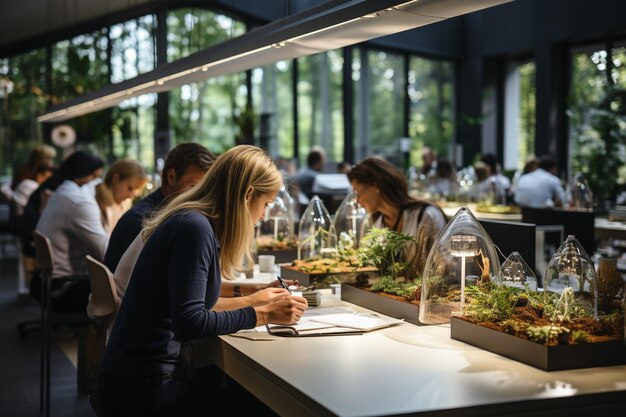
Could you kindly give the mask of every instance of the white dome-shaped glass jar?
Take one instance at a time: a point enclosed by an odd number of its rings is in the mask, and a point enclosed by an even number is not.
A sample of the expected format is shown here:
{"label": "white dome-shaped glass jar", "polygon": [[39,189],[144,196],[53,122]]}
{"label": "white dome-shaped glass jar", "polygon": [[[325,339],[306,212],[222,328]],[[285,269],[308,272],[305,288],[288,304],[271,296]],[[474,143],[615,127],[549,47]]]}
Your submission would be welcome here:
{"label": "white dome-shaped glass jar", "polygon": [[[573,293],[573,296],[583,303],[588,303],[589,309],[593,309],[593,315],[597,320],[598,314],[598,303],[597,276],[592,262],[587,253],[574,235],[569,235],[550,260],[546,270],[544,285],[544,291],[559,294],[563,297],[568,293]],[[568,300],[562,301],[569,304]]]}
{"label": "white dome-shaped glass jar", "polygon": [[369,227],[368,215],[364,207],[359,204],[353,191],[351,191],[344,199],[339,206],[335,214],[333,221],[338,240],[338,245],[350,249],[358,249],[361,238],[367,231]]}
{"label": "white dome-shaped glass jar", "polygon": [[538,285],[536,276],[520,254],[516,251],[513,251],[501,266],[500,276],[500,280],[503,285],[509,286],[536,292],[538,288]]}
{"label": "white dome-shaped glass jar", "polygon": [[273,203],[269,205],[264,216],[264,220],[259,223],[256,236],[256,244],[257,250],[282,250],[296,247],[295,229],[294,225],[295,223],[293,206],[294,202],[284,185],[279,191]]}
{"label": "white dome-shaped glass jar", "polygon": [[316,256],[327,257],[332,257],[336,255],[337,251],[337,236],[328,211],[319,197],[316,194],[310,201],[302,215],[299,223],[298,240],[298,259],[309,259]]}
{"label": "white dome-shaped glass jar", "polygon": [[461,207],[441,232],[429,253],[423,273],[421,297],[419,308],[419,321],[424,324],[432,324],[449,323],[451,315],[462,315],[465,302],[465,287],[476,284],[479,280],[499,282],[500,270],[500,262],[494,245],[490,237],[472,213],[467,207]]}

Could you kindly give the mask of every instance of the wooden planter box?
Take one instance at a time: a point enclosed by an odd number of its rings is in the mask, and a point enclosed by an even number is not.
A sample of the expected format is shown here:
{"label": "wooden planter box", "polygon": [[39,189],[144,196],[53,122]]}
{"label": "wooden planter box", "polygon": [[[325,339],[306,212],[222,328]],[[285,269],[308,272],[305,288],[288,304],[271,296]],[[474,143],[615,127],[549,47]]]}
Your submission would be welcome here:
{"label": "wooden planter box", "polygon": [[626,347],[623,340],[605,342],[568,345],[547,346],[491,329],[456,318],[451,317],[451,338],[458,340],[521,362],[546,371],[552,371],[626,364]]}
{"label": "wooden planter box", "polygon": [[418,316],[419,310],[418,305],[401,301],[352,285],[346,284],[342,284],[341,289],[341,299],[381,313],[391,317],[398,318],[417,325],[421,325],[418,320]]}
{"label": "wooden planter box", "polygon": [[330,284],[352,282],[356,282],[356,277],[364,275],[371,277],[376,276],[378,272],[376,268],[361,268],[356,271],[349,272],[325,273],[309,273],[303,272],[289,265],[281,265],[280,268],[281,274],[281,278],[288,279],[298,280],[302,286],[313,286],[318,289],[330,288]]}

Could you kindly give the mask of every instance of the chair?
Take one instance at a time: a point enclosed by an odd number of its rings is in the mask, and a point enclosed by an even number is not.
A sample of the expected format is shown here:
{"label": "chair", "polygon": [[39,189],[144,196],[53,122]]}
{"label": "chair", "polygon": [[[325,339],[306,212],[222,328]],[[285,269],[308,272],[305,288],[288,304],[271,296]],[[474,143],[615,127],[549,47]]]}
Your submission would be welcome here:
{"label": "chair", "polygon": [[116,287],[113,274],[106,265],[89,255],[86,256],[89,273],[91,292],[89,303],[87,307],[87,313],[92,322],[95,332],[90,332],[88,338],[92,342],[87,345],[86,353],[87,371],[87,383],[90,387],[89,391],[93,393],[97,390],[97,376],[100,366],[101,359],[105,349],[108,331],[116,316],[120,303],[120,299],[117,294]]}
{"label": "chair", "polygon": [[[42,316],[41,320],[43,332],[41,347],[40,374],[40,412],[47,417],[50,415],[50,374],[51,326],[60,324],[83,327],[89,323],[86,313],[63,313],[54,311],[51,307],[51,283],[53,274],[54,266],[52,246],[49,238],[38,231],[34,231],[35,255],[35,267],[39,271],[41,278],[41,308]],[[81,392],[81,358],[80,350],[81,346],[79,342],[79,359],[77,369],[77,374],[78,378],[77,383],[79,392]]]}

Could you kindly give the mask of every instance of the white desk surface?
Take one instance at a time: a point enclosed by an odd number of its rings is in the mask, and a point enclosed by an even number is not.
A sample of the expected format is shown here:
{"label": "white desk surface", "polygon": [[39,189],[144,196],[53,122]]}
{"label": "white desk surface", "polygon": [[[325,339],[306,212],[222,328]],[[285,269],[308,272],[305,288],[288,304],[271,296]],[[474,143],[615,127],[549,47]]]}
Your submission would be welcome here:
{"label": "white desk surface", "polygon": [[[356,336],[288,338],[272,341],[254,341],[227,335],[194,343],[193,359],[198,367],[215,362],[228,374],[282,416],[369,416],[392,415],[483,416],[525,415],[544,416],[575,416],[608,411],[621,416],[626,408],[626,365],[619,366],[547,372],[452,339],[449,335],[449,325],[417,326],[408,323]],[[330,301],[332,295],[324,294],[322,305],[347,305],[359,310],[365,309],[345,302]]]}

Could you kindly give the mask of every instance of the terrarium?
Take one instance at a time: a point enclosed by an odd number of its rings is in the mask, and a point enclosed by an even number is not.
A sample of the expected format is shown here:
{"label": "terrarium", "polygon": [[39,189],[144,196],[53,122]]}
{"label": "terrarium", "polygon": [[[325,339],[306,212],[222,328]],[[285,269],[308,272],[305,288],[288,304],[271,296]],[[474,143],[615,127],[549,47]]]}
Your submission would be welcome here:
{"label": "terrarium", "polygon": [[333,222],[338,239],[338,245],[345,249],[358,249],[362,237],[367,231],[369,227],[368,215],[366,211],[358,202],[354,192],[351,191],[344,199],[339,206],[335,214]]}
{"label": "terrarium", "polygon": [[261,251],[266,250],[273,250],[296,249],[296,242],[294,226],[294,211],[293,209],[294,201],[284,185],[277,194],[276,198],[267,208],[263,221],[260,222],[257,229],[256,240],[257,250]]}
{"label": "terrarium", "polygon": [[424,324],[437,324],[449,322],[452,315],[462,315],[466,300],[466,288],[482,282],[499,281],[500,271],[500,263],[496,249],[490,237],[472,213],[467,207],[462,207],[440,233],[428,256],[422,278],[422,287],[419,311],[419,321]]}
{"label": "terrarium", "polygon": [[567,303],[572,311],[574,298],[580,302],[580,307],[593,312],[593,317],[597,319],[598,315],[598,299],[597,276],[592,262],[584,249],[574,235],[569,235],[553,256],[547,267],[544,285],[544,293],[547,298],[556,298],[549,293],[557,294],[557,303]]}
{"label": "terrarium", "polygon": [[317,256],[326,257],[331,257],[337,254],[337,237],[335,229],[328,211],[319,196],[315,195],[310,201],[301,218],[299,223],[297,259],[309,259]]}
{"label": "terrarium", "polygon": [[528,265],[518,251],[513,251],[508,257],[502,265],[501,268],[500,282],[505,285],[536,292],[538,288],[538,284],[536,276],[532,270]]}

